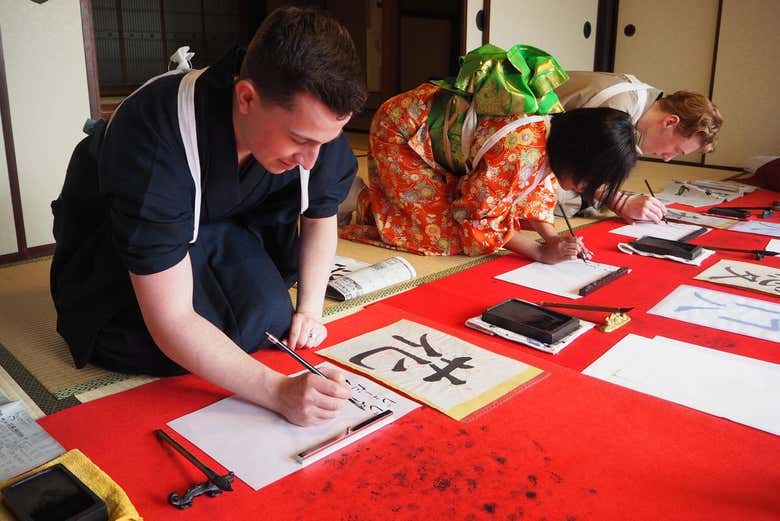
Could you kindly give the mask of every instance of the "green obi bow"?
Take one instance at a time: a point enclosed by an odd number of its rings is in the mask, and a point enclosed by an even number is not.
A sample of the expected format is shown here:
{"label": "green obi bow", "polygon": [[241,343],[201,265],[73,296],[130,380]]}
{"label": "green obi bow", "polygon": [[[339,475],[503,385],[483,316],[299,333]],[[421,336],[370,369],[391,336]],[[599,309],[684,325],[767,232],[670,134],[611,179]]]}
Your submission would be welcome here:
{"label": "green obi bow", "polygon": [[546,114],[562,112],[563,108],[554,90],[570,78],[553,57],[544,51],[528,45],[515,45],[507,51],[488,43],[461,57],[461,66],[458,77],[431,82],[443,89],[434,101],[428,120],[428,125],[436,161],[460,176],[469,170],[466,163],[478,115],[495,116]]}

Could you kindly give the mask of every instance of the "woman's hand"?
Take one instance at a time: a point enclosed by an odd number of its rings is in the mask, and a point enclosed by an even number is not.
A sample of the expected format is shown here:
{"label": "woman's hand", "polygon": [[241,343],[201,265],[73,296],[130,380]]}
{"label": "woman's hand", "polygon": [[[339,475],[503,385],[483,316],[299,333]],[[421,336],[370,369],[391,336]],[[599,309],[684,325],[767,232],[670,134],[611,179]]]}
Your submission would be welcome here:
{"label": "woman's hand", "polygon": [[286,343],[291,349],[302,348],[312,348],[321,344],[327,336],[327,329],[321,322],[319,317],[315,317],[305,312],[297,312],[292,315],[291,325]]}
{"label": "woman's hand", "polygon": [[577,237],[565,236],[550,239],[541,246],[541,254],[538,261],[549,264],[556,264],[561,262],[578,258],[583,258],[588,261],[593,256],[591,251],[585,246],[582,237]]}
{"label": "woman's hand", "polygon": [[659,223],[665,215],[667,210],[664,204],[659,200],[654,197],[642,194],[635,194],[628,197],[624,203],[615,210],[616,214],[627,222],[632,223],[635,221],[651,221],[655,223]]}

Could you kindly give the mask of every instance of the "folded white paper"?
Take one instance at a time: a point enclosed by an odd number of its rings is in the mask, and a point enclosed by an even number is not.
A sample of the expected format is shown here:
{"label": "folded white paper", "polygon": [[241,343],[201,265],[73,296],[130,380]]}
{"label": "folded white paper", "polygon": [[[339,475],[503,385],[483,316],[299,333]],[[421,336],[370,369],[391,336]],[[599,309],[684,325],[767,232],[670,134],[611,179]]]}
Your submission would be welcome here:
{"label": "folded white paper", "polygon": [[653,339],[629,334],[582,372],[585,374],[689,407],[778,435],[780,434],[780,407],[777,400],[780,395],[780,365],[657,336]]}

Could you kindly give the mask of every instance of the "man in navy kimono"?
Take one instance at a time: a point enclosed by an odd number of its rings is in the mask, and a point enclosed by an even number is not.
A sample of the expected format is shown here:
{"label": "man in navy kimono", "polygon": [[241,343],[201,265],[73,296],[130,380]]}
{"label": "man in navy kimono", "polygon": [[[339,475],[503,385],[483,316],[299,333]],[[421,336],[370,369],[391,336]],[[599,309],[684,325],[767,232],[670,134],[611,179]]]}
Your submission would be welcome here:
{"label": "man in navy kimono", "polygon": [[[236,48],[206,70],[173,72],[155,78],[124,101],[107,126],[100,122],[74,152],[61,196],[53,204],[57,247],[52,265],[51,289],[58,315],[58,331],[67,340],[78,368],[88,362],[115,371],[164,375],[192,372],[248,400],[278,412],[294,423],[308,426],[334,417],[351,392],[338,373],[325,378],[310,374],[289,379],[248,355],[265,344],[264,331],[286,338],[291,348],[316,347],[328,334],[321,321],[324,293],[337,242],[336,213],[357,172],[357,162],[341,129],[366,98],[358,56],[347,30],[332,17],[318,10],[289,8],[272,12],[258,30],[245,54]],[[288,290],[298,282],[297,306],[293,309]]]}

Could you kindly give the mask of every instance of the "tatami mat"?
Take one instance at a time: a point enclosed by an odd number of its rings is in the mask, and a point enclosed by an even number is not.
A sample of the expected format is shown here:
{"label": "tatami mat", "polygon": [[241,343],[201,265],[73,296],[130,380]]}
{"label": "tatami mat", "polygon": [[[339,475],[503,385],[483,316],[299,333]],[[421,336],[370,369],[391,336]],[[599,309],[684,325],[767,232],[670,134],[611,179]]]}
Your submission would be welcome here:
{"label": "tatami mat", "polygon": [[37,419],[45,415],[43,411],[10,375],[6,370],[0,367],[0,403],[6,401],[10,402],[17,401],[22,401],[30,415],[33,419]]}
{"label": "tatami mat", "polygon": [[67,346],[55,331],[56,317],[49,291],[49,259],[15,265],[0,269],[0,344],[42,384],[49,392],[62,398],[75,393],[67,391],[91,381],[115,378],[111,373],[89,366],[76,372]]}

